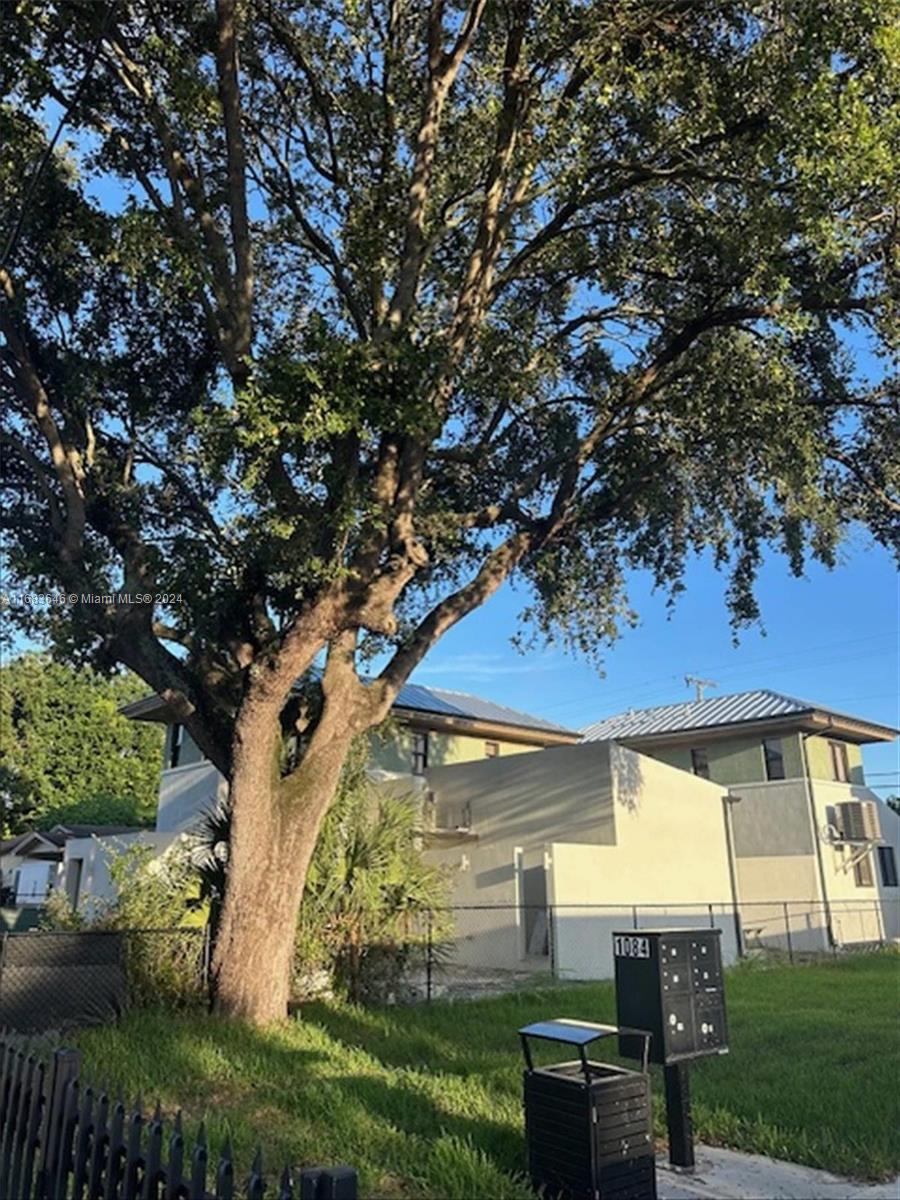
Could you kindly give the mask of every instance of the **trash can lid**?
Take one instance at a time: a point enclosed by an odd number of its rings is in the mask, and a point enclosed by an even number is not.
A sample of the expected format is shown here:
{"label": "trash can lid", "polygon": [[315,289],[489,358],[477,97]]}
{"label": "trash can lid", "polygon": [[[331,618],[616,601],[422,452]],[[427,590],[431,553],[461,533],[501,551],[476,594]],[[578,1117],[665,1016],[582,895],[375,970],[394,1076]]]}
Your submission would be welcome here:
{"label": "trash can lid", "polygon": [[518,1030],[519,1034],[532,1037],[583,1046],[601,1038],[618,1034],[620,1030],[617,1026],[600,1024],[561,1018],[534,1023]]}

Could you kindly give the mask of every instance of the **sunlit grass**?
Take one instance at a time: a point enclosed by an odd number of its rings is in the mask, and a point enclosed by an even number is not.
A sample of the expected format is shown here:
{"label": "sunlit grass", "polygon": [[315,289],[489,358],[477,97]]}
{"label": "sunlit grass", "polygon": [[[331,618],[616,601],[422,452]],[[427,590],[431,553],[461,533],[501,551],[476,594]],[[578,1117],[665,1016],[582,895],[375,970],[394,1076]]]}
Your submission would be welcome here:
{"label": "sunlit grass", "polygon": [[[375,1010],[337,1004],[308,1004],[300,1019],[264,1032],[200,1016],[135,1013],[116,1026],[84,1032],[77,1039],[84,1051],[89,1076],[150,1102],[159,1097],[169,1112],[181,1106],[191,1127],[205,1119],[214,1143],[229,1133],[244,1164],[260,1141],[270,1165],[346,1162],[360,1171],[364,1196],[523,1199],[533,1195],[524,1180],[520,1053],[514,1030],[529,1020],[562,1015],[598,1020],[615,1019],[611,984],[560,987],[473,1002]],[[878,1178],[900,1170],[900,1028],[900,958],[886,954],[849,958],[826,965],[731,971],[727,983],[731,1054],[696,1064],[692,1075],[697,1138],[863,1177]],[[658,1077],[655,1081],[658,1133],[664,1133]]]}

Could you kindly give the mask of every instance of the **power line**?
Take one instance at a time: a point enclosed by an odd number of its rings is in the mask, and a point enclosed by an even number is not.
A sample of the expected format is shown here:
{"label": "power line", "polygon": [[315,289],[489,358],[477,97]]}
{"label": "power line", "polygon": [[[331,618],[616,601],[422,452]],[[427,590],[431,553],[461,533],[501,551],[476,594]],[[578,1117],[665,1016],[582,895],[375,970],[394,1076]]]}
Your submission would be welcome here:
{"label": "power line", "polygon": [[[753,667],[769,663],[780,663],[787,659],[803,656],[834,647],[834,641],[745,660],[740,665],[724,664],[703,669],[713,672],[717,671],[724,672],[726,677],[732,677],[736,674],[745,673]],[[646,694],[649,688],[655,694],[681,677],[677,671],[669,675],[652,677],[633,684],[619,686],[602,692],[602,699],[615,701],[620,695],[629,698]],[[892,630],[871,633],[842,641],[843,648],[860,643],[886,638],[892,641],[900,637],[900,632]],[[547,711],[593,699],[593,694],[585,693],[545,707]],[[840,662],[863,657],[855,653],[836,660]],[[597,681],[601,688],[603,682]]]}
{"label": "power line", "polygon": [[[552,705],[544,706],[544,711],[557,710],[593,701],[619,703],[631,702],[646,706],[648,701],[671,690],[670,680],[676,680],[680,677],[676,674],[647,682],[650,686],[623,687],[609,692],[571,697]],[[789,665],[779,669],[778,675],[795,675],[819,670],[824,667],[839,666],[848,662],[856,662],[882,655],[880,650],[874,649],[863,653],[856,653],[819,660],[814,663]],[[750,662],[729,672],[720,673],[721,679],[727,684],[733,683],[739,685],[741,680],[758,674],[760,669],[757,664]],[[682,702],[678,700],[668,700],[672,704]]]}

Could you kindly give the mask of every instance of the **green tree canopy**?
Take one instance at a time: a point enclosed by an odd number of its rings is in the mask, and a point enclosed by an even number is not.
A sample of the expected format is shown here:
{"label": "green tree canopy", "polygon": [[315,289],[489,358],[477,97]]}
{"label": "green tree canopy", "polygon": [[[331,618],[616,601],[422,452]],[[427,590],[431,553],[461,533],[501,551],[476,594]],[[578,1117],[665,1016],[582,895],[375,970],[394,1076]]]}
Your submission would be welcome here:
{"label": "green tree canopy", "polygon": [[136,724],[119,715],[118,708],[147,690],[138,678],[119,674],[107,679],[88,669],[78,669],[29,652],[0,667],[0,795],[3,801],[3,836],[33,828],[46,829],[57,823],[147,825],[154,823],[161,760],[162,732],[158,726]]}
{"label": "green tree canopy", "polygon": [[[784,552],[798,573],[810,553],[831,564],[842,533],[856,519],[896,549],[900,522],[897,385],[886,360],[896,350],[900,23],[884,0],[343,0],[173,3],[24,0],[6,11],[1,67],[8,102],[0,111],[3,272],[0,383],[10,399],[5,500],[16,576],[80,596],[124,590],[130,599],[16,610],[17,619],[70,654],[126,663],[156,690],[232,783],[234,842],[217,974],[226,1007],[255,1016],[283,1009],[293,921],[308,860],[352,737],[383,718],[402,683],[439,638],[513,575],[530,593],[521,629],[594,655],[628,617],[627,572],[641,566],[676,594],[688,555],[709,549],[728,574],[727,600],[737,624],[757,617],[752,581],[766,546]],[[322,694],[311,704],[288,704],[293,681],[323,654]],[[281,732],[298,724],[308,747],[298,766],[279,772]],[[380,654],[375,681],[361,680],[357,660]],[[270,884],[258,880],[260,855],[270,863]]]}

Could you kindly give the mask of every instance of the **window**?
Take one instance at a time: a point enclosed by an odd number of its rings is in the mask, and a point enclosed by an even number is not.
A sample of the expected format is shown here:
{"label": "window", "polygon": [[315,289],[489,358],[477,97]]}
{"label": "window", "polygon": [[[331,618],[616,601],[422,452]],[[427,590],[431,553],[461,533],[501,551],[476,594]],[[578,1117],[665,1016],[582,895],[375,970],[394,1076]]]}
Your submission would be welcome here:
{"label": "window", "polygon": [[691,760],[692,770],[695,775],[704,779],[710,779],[708,753],[705,748],[695,748],[691,750]]}
{"label": "window", "polygon": [[874,880],[870,853],[866,852],[867,853],[854,864],[854,878],[857,887],[870,887],[874,886]]}
{"label": "window", "polygon": [[180,724],[175,723],[171,727],[170,741],[169,748],[169,768],[172,769],[178,767],[181,756],[184,738],[184,727]]}
{"label": "window", "polygon": [[884,887],[898,887],[898,876],[897,865],[894,848],[888,845],[879,845],[877,850],[881,882]]}
{"label": "window", "polygon": [[412,773],[415,775],[423,775],[428,765],[428,736],[427,732],[414,732],[412,736]]}
{"label": "window", "polygon": [[784,764],[783,752],[781,738],[767,738],[762,741],[765,763],[766,779],[770,781],[782,780],[786,778]]}
{"label": "window", "polygon": [[848,758],[846,745],[839,742],[829,742],[832,771],[832,777],[835,781],[848,782],[850,777],[849,772]]}
{"label": "window", "polygon": [[494,741],[486,741],[484,745],[485,757],[491,758],[499,756],[500,750],[499,742]]}

